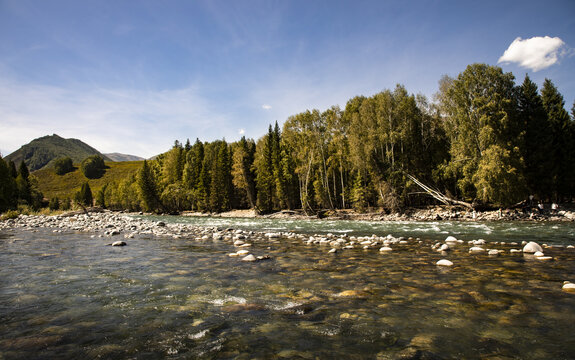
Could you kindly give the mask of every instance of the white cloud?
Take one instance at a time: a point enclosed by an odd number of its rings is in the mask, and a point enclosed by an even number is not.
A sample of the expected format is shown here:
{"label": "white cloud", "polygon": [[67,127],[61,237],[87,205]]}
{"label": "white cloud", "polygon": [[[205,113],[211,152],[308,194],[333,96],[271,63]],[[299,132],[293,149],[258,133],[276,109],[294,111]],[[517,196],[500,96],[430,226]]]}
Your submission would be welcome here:
{"label": "white cloud", "polygon": [[566,44],[560,38],[556,37],[552,38],[548,36],[543,37],[534,37],[524,40],[519,37],[515,39],[501,57],[499,58],[498,63],[517,63],[522,67],[530,69],[536,72],[551,66],[558,62],[559,58],[565,54],[559,50]]}
{"label": "white cloud", "polygon": [[243,136],[244,134],[245,136],[245,129],[241,128],[243,129],[239,129],[238,134]]}
{"label": "white cloud", "polygon": [[267,110],[271,110],[272,108],[272,106],[267,104],[263,104],[265,105],[262,105],[262,109]]}

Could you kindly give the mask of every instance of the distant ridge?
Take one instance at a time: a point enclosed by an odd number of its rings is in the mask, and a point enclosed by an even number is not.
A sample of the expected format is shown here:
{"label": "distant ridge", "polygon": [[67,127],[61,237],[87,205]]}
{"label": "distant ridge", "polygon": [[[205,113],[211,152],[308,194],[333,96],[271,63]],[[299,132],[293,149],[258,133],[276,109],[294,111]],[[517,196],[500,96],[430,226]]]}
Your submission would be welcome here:
{"label": "distant ridge", "polygon": [[138,156],[125,154],[117,153],[105,153],[107,154],[103,154],[110,159],[110,160],[115,162],[136,161],[141,161],[146,160],[143,158]]}
{"label": "distant ridge", "polygon": [[87,157],[93,155],[101,155],[107,162],[112,160],[94,148],[77,139],[65,139],[55,134],[35,139],[14,152],[5,157],[5,161],[14,161],[17,165],[24,160],[30,171],[34,171],[51,166],[51,162],[56,159],[64,157],[70,157],[74,163],[79,163]]}

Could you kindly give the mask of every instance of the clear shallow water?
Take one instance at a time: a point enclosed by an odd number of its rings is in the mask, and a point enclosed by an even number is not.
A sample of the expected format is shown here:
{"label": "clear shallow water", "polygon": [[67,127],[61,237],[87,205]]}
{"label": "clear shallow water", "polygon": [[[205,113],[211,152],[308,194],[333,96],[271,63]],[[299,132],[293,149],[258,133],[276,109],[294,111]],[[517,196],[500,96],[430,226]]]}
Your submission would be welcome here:
{"label": "clear shallow water", "polygon": [[[449,234],[465,240],[482,239],[490,241],[520,242],[524,240],[552,244],[575,244],[575,223],[563,222],[554,223],[544,222],[478,222],[456,221],[362,221],[340,220],[302,220],[280,219],[200,217],[166,216],[154,216],[153,218],[169,223],[179,223],[212,227],[242,229],[266,232],[284,232],[291,231],[307,234],[325,234],[329,233],[362,236],[370,236],[374,234],[381,236],[392,235],[398,237],[417,237],[436,240],[444,240]],[[150,219],[149,215],[140,218]]]}
{"label": "clear shallow water", "polygon": [[[66,233],[10,231],[0,234],[0,359],[86,358],[265,359],[274,358],[319,359],[468,358],[569,359],[575,357],[575,340],[571,335],[575,321],[575,295],[561,292],[563,280],[575,280],[575,250],[557,248],[545,250],[555,261],[547,262],[508,253],[495,258],[484,255],[468,255],[468,245],[462,245],[445,256],[429,250],[436,239],[446,237],[426,228],[436,226],[465,240],[482,237],[487,240],[540,239],[566,244],[571,241],[572,227],[564,224],[537,225],[520,223],[492,224],[471,229],[457,223],[454,229],[445,223],[370,224],[365,231],[357,224],[346,222],[340,225],[323,223],[329,230],[308,229],[308,224],[298,224],[308,232],[339,232],[359,226],[358,233],[404,236],[420,236],[423,242],[399,246],[390,254],[381,254],[376,250],[353,250],[327,255],[329,248],[303,245],[295,240],[256,242],[251,251],[256,255],[272,255],[272,260],[248,264],[226,255],[235,249],[227,242],[186,238],[178,239],[143,236],[127,240],[128,246],[120,248],[105,246],[111,240],[73,232]],[[205,219],[200,221],[226,221],[212,226],[240,228],[258,226],[263,230],[282,230],[298,222],[246,225],[235,219]],[[455,262],[455,267],[447,269],[433,265],[443,257]],[[509,250],[512,245],[498,244],[491,247]],[[372,226],[384,226],[380,233]]]}

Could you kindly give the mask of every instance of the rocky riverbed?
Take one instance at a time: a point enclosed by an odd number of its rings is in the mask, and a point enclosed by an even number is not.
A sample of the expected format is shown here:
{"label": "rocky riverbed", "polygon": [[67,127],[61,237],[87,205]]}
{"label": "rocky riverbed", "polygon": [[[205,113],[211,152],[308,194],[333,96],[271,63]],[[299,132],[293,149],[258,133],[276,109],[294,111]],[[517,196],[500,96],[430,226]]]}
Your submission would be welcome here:
{"label": "rocky riverbed", "polygon": [[[89,357],[121,358],[138,357],[142,349],[159,357],[206,358],[305,358],[324,357],[385,359],[402,358],[564,358],[575,349],[575,343],[565,335],[572,327],[575,284],[572,277],[575,252],[571,235],[558,240],[546,235],[547,242],[533,239],[494,241],[495,237],[443,235],[436,223],[421,223],[416,226],[428,227],[435,236],[396,234],[373,230],[376,235],[362,236],[337,231],[307,233],[272,229],[277,222],[264,231],[252,231],[239,225],[239,219],[232,219],[223,226],[201,226],[185,223],[186,218],[141,216],[103,211],[55,216],[24,216],[0,222],[3,267],[10,291],[4,291],[5,314],[11,332],[0,341],[0,358],[4,347],[8,358],[68,353],[68,358]],[[535,226],[550,228],[561,226],[571,228],[571,224],[511,223],[508,227]],[[486,225],[465,223],[466,227]]]}
{"label": "rocky riverbed", "polygon": [[[483,239],[461,240],[449,235],[443,242],[424,240],[412,237],[379,236],[375,235],[359,237],[346,235],[322,234],[307,235],[294,232],[257,232],[240,229],[197,226],[186,224],[149,220],[126,214],[94,209],[94,212],[74,213],[52,216],[39,215],[37,216],[21,215],[17,218],[0,222],[0,230],[5,229],[16,228],[33,231],[39,228],[51,228],[53,232],[74,231],[93,233],[91,237],[110,238],[106,245],[117,246],[128,246],[127,239],[149,236],[171,238],[193,238],[203,241],[225,241],[233,244],[235,251],[228,254],[229,258],[238,258],[246,262],[269,260],[270,256],[266,254],[253,254],[249,251],[254,243],[271,243],[286,240],[297,241],[309,246],[318,246],[331,255],[355,249],[378,251],[383,254],[391,254],[395,249],[408,247],[420,251],[424,249],[446,255],[456,248],[460,251],[466,246],[469,254],[484,254],[494,257],[505,254],[510,255],[521,254],[542,261],[554,260],[554,256],[548,256],[544,251],[548,249],[556,251],[573,250],[575,245],[550,245],[531,242],[487,242]],[[426,219],[430,217],[438,217],[437,210],[429,210],[429,213],[416,215],[416,219]],[[453,262],[446,259],[442,259],[435,264],[441,266],[454,266]],[[572,213],[563,211],[559,216],[569,219]],[[470,214],[460,215],[455,218],[467,219]],[[405,214],[398,218],[405,221]],[[491,215],[481,217],[488,220]]]}

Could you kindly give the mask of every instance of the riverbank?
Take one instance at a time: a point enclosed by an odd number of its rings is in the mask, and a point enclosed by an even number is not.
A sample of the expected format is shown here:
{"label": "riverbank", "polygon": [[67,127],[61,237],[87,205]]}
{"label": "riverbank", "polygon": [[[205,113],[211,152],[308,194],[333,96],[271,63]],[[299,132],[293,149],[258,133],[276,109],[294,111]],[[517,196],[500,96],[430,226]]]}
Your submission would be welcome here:
{"label": "riverbank", "polygon": [[575,211],[563,209],[555,211],[545,210],[541,211],[535,210],[527,210],[523,211],[512,209],[479,212],[465,209],[441,206],[436,206],[425,208],[409,208],[402,212],[391,213],[375,212],[358,213],[353,210],[332,210],[323,212],[320,216],[316,215],[308,216],[303,211],[291,210],[286,210],[260,216],[255,210],[235,210],[214,214],[194,212],[183,212],[182,216],[207,216],[229,218],[259,218],[282,219],[293,219],[297,220],[310,219],[345,220],[378,221],[435,221],[450,220],[473,221],[563,221],[571,222],[575,220]]}

